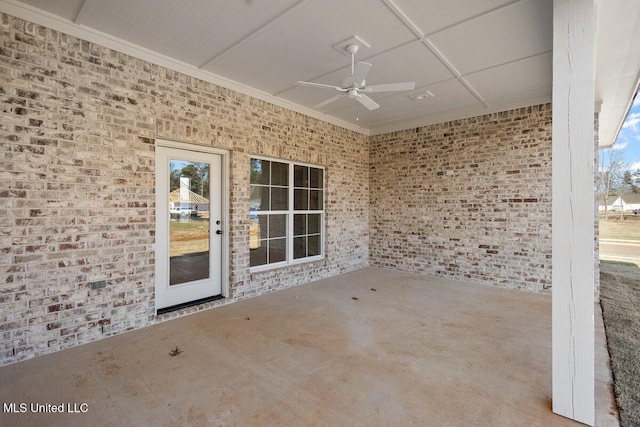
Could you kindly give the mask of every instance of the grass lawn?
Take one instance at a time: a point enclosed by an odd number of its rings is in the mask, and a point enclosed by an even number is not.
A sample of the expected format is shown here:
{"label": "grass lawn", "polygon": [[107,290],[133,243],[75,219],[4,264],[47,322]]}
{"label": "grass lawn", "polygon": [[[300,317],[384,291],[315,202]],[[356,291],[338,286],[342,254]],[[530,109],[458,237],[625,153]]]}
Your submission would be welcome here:
{"label": "grass lawn", "polygon": [[209,250],[209,220],[187,220],[183,221],[175,220],[170,220],[170,257],[188,254],[205,252]]}
{"label": "grass lawn", "polygon": [[601,304],[614,381],[615,394],[622,427],[640,426],[640,268],[634,264],[609,261],[601,261],[600,277],[601,281]]}
{"label": "grass lawn", "polygon": [[640,215],[627,214],[624,216],[624,220],[620,219],[619,214],[610,214],[609,219],[605,220],[603,215],[600,216],[599,227],[600,238],[609,239],[634,240],[640,240]]}

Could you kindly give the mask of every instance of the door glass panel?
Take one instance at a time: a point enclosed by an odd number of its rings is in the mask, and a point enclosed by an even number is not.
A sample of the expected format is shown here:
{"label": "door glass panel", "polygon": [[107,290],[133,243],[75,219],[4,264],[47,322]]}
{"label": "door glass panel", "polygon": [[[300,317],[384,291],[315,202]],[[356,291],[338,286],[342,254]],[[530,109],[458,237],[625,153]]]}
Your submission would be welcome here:
{"label": "door glass panel", "polygon": [[170,285],[175,285],[210,278],[210,220],[209,216],[210,204],[209,200],[210,170],[210,163],[205,163],[175,159],[170,159],[169,193],[169,225]]}

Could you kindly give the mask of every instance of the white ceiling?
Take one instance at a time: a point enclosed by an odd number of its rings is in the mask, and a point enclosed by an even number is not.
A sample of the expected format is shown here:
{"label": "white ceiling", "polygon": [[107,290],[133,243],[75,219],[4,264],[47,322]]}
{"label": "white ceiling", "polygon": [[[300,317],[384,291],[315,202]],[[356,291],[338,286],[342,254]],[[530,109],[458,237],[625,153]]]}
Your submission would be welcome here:
{"label": "white ceiling", "polygon": [[[375,134],[551,101],[552,71],[552,0],[198,0],[0,0],[0,10],[109,46],[249,94],[367,134]],[[607,40],[599,40],[599,50],[624,47],[610,59],[623,62],[618,66],[610,66],[597,94],[600,99],[616,98],[617,110],[608,104],[612,132],[616,133],[638,80],[640,58],[628,60],[629,52],[636,53],[640,42],[640,2],[633,0],[602,0],[599,9],[607,19],[600,23],[600,30],[612,24],[619,30]],[[332,47],[354,36],[366,42],[355,59],[374,64],[366,80],[369,85],[410,81],[416,81],[416,89],[408,92],[372,94],[381,108],[370,112],[354,100],[345,98],[315,111],[313,105],[335,95],[333,91],[296,86],[295,81],[302,80],[338,85],[350,72],[350,58]],[[434,95],[421,102],[407,96],[427,92]]]}

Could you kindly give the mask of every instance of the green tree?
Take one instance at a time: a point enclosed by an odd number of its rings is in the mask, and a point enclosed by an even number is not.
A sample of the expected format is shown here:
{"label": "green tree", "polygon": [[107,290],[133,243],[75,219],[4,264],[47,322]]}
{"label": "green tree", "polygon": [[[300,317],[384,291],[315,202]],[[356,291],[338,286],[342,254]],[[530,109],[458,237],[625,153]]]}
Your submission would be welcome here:
{"label": "green tree", "polygon": [[263,161],[258,159],[251,159],[250,169],[251,173],[250,178],[250,183],[259,183],[261,182],[262,170],[262,165]]}
{"label": "green tree", "polygon": [[170,172],[170,192],[180,187],[180,178],[185,177],[189,178],[190,186],[189,190],[195,193],[208,198],[209,192],[210,168],[208,163],[192,162],[179,169],[172,164]]}

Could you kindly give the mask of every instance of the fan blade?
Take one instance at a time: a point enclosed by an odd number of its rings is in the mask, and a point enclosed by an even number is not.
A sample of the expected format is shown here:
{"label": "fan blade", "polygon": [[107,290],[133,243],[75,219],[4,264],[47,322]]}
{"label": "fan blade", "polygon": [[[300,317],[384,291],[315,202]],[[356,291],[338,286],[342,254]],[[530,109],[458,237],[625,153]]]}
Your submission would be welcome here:
{"label": "fan blade", "polygon": [[313,108],[319,108],[324,107],[324,106],[336,101],[341,98],[346,96],[346,94],[342,93],[340,94],[335,96],[319,103],[313,106]]}
{"label": "fan blade", "polygon": [[302,86],[314,87],[323,88],[333,89],[335,90],[344,91],[341,87],[337,86],[311,82],[301,81],[299,81],[295,84]]}
{"label": "fan blade", "polygon": [[376,92],[402,91],[415,89],[415,82],[406,82],[402,83],[398,83],[377,85],[369,86],[359,91],[363,92],[371,93]]}
{"label": "fan blade", "polygon": [[359,94],[355,99],[367,108],[367,109],[372,110],[376,109],[380,107],[381,106],[367,96],[362,94]]}
{"label": "fan blade", "polygon": [[362,86],[365,79],[373,64],[363,62],[356,63],[353,75],[351,79],[353,84],[358,87]]}

